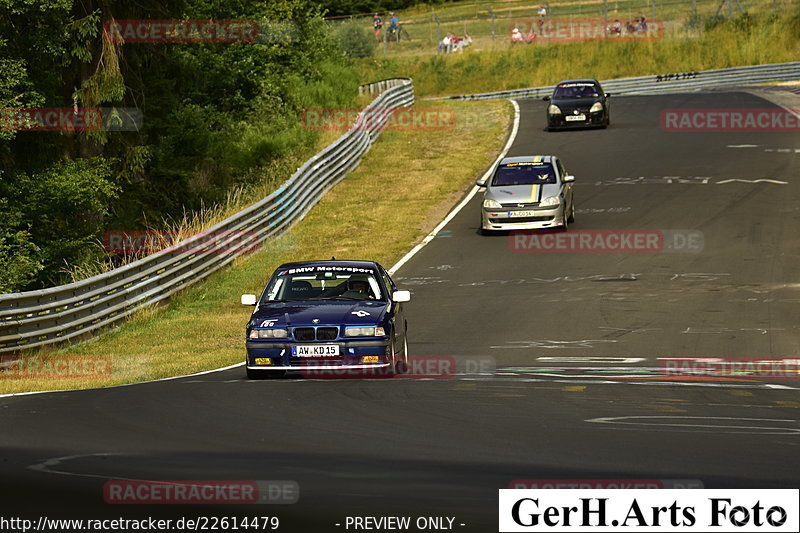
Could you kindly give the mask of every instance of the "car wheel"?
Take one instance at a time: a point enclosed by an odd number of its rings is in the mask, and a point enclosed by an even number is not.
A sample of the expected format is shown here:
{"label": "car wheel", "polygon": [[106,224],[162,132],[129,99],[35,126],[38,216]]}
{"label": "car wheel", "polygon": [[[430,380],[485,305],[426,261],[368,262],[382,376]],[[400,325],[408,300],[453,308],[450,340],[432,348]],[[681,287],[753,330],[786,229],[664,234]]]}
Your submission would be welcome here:
{"label": "car wheel", "polygon": [[404,337],[403,348],[403,355],[401,360],[395,362],[395,374],[403,374],[407,373],[409,368],[408,361],[408,352],[407,337]]}
{"label": "car wheel", "polygon": [[397,355],[395,349],[394,341],[390,341],[390,350],[389,365],[386,369],[385,377],[390,378],[394,377],[397,372]]}
{"label": "car wheel", "polygon": [[575,213],[574,198],[571,204],[570,209],[570,213],[567,219],[567,222],[572,223],[576,222],[575,221]]}

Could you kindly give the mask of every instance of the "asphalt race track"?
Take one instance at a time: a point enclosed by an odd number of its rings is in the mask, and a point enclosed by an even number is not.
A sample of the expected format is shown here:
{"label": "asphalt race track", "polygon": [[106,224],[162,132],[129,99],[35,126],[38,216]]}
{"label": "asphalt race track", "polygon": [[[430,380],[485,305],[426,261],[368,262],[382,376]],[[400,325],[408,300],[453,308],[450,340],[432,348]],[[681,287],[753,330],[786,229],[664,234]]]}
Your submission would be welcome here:
{"label": "asphalt race track", "polygon": [[[190,378],[118,388],[0,399],[0,486],[4,508],[29,517],[61,517],[222,515],[279,516],[282,531],[345,531],[346,516],[388,515],[455,517],[455,531],[497,531],[497,491],[517,480],[687,480],[711,488],[800,487],[800,381],[752,376],[669,376],[661,370],[667,359],[728,357],[767,360],[799,356],[800,346],[800,133],[666,133],[659,126],[660,111],[670,108],[765,108],[773,105],[747,93],[708,93],[655,97],[612,98],[612,126],[606,130],[544,132],[544,102],[520,101],[522,123],[509,155],[557,154],[576,178],[577,221],[569,230],[691,230],[702,236],[702,245],[645,253],[545,253],[516,245],[517,235],[478,235],[479,197],[474,198],[433,241],[398,271],[398,284],[414,292],[408,310],[412,354],[436,361],[458,360],[459,372],[444,379],[274,380],[247,382],[242,368]],[[102,488],[108,479],[175,480],[291,480],[299,484],[298,504],[203,507],[106,505]]]}

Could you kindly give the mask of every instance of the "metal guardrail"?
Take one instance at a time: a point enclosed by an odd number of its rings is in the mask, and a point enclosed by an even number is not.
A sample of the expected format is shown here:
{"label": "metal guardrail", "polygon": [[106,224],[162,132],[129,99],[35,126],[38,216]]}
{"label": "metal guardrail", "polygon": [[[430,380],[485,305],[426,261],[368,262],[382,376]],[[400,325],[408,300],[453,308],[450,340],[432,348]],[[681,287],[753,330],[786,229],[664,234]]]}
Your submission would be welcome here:
{"label": "metal guardrail", "polygon": [[[800,62],[771,64],[659,75],[637,77],[600,81],[606,92],[619,96],[669,94],[707,89],[715,89],[746,86],[774,82],[800,80]],[[538,87],[476,94],[429,98],[423,100],[442,100],[446,99],[465,100],[477,100],[501,98],[539,98],[553,94],[554,85]]]}
{"label": "metal guardrail", "polygon": [[379,81],[368,84],[362,85],[359,88],[359,95],[368,94],[378,94],[388,89],[403,83],[404,79],[393,78]]}
{"label": "metal guardrail", "polygon": [[352,128],[304,164],[279,188],[267,197],[201,233],[127,265],[81,281],[41,290],[0,295],[0,354],[98,334],[101,329],[123,319],[139,309],[163,300],[230,263],[237,257],[252,250],[269,238],[283,233],[306,214],[328,190],[355,168],[377,138],[391,113],[397,108],[411,106],[414,101],[413,82],[409,79],[393,79],[367,85],[361,92],[382,94],[362,110]]}

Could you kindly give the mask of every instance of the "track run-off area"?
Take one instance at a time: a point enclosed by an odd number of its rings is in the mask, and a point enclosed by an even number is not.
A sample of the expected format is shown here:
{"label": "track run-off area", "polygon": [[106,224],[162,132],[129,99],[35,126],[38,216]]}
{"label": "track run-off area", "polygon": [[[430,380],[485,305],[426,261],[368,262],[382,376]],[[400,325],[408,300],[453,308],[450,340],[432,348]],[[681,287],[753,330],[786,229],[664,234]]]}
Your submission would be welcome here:
{"label": "track run-off area", "polygon": [[[478,234],[481,194],[472,198],[433,239],[395,272],[397,285],[414,293],[407,308],[411,355],[456,360],[459,371],[440,379],[246,380],[241,367],[199,376],[133,386],[0,398],[0,488],[6,507],[22,514],[62,517],[221,515],[278,516],[285,531],[344,531],[345,517],[394,515],[452,517],[454,531],[487,531],[497,529],[497,490],[524,480],[686,480],[710,488],[800,487],[800,380],[751,375],[667,373],[670,362],[727,359],[768,361],[800,357],[800,132],[664,132],[660,113],[668,109],[771,108],[774,104],[746,92],[707,93],[612,98],[612,125],[606,130],[544,132],[546,102],[520,99],[520,127],[507,155],[557,154],[575,177],[576,220],[562,236],[599,229],[598,235],[656,230],[688,238],[658,251],[556,251],[537,248],[547,235]],[[108,505],[104,499],[104,483],[115,480],[285,480],[296,484],[300,498],[292,504],[206,507]],[[242,308],[243,331],[249,310]]]}

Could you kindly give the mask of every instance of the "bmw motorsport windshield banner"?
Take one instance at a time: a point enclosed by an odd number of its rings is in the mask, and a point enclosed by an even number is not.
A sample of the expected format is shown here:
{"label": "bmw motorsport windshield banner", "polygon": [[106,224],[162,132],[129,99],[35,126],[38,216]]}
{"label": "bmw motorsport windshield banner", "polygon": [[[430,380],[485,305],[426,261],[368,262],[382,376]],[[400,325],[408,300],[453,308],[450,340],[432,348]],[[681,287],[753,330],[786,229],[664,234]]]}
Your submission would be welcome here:
{"label": "bmw motorsport windshield banner", "polygon": [[536,490],[500,489],[499,494],[499,532],[664,532],[800,532],[800,490],[796,489],[691,489],[639,490],[621,489]]}

